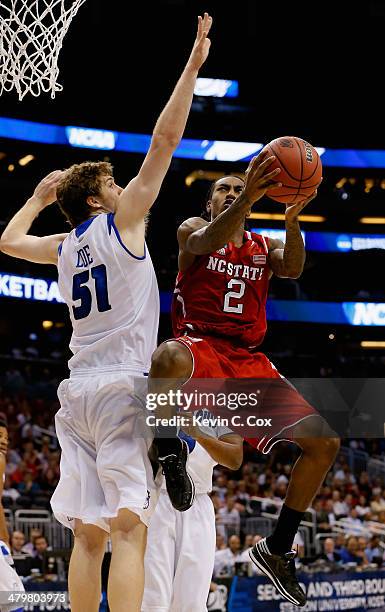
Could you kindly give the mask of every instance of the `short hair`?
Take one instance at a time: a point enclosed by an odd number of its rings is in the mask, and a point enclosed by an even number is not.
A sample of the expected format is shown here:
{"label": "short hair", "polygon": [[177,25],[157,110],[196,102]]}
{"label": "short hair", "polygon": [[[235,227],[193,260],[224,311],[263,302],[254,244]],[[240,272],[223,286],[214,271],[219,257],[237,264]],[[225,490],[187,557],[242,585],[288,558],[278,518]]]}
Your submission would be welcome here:
{"label": "short hair", "polygon": [[86,220],[91,217],[91,210],[86,198],[90,196],[99,196],[102,185],[101,180],[102,176],[113,176],[113,166],[108,162],[84,162],[80,164],[75,164],[66,170],[57,187],[57,201],[61,211],[65,216],[72,227],[75,227]]}
{"label": "short hair", "polygon": [[228,174],[224,174],[223,176],[216,180],[212,182],[206,195],[206,197],[203,203],[202,202],[202,207],[201,218],[205,219],[206,221],[210,221],[211,217],[207,211],[207,205],[208,201],[212,198],[212,196],[216,183],[223,178],[227,176],[231,176],[239,179],[243,182],[245,182],[243,178],[237,175]]}
{"label": "short hair", "polygon": [[8,427],[7,423],[5,419],[0,418],[0,427],[2,427],[6,429],[8,429]]}

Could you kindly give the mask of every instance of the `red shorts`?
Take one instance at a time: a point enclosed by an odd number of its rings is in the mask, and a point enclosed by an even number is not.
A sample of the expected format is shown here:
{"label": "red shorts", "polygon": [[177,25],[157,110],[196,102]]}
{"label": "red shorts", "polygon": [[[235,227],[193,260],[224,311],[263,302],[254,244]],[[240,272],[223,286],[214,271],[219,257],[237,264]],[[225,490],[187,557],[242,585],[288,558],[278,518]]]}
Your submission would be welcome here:
{"label": "red shorts", "polygon": [[[229,339],[188,335],[174,339],[188,348],[193,359],[193,370],[190,380],[184,385],[191,387],[193,379],[270,379],[262,386],[263,399],[258,414],[258,421],[271,420],[269,427],[257,426],[234,427],[234,431],[242,436],[253,446],[266,455],[279,440],[293,441],[293,430],[296,425],[303,420],[318,413],[299,393],[288,381],[281,376],[275,367],[263,353],[257,352],[251,352],[246,348],[236,346]],[[254,380],[250,384],[258,384],[258,380]],[[244,381],[247,388],[248,381]]]}

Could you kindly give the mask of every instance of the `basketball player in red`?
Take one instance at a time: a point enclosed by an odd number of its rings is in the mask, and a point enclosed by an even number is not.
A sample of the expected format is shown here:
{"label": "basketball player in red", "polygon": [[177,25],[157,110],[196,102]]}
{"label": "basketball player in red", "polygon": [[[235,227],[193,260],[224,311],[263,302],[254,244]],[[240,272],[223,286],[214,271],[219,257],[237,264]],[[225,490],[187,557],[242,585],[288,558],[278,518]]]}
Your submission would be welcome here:
{"label": "basketball player in red", "polygon": [[[175,289],[172,315],[175,338],[160,345],[152,357],[151,378],[187,381],[191,378],[280,378],[286,391],[286,383],[265,355],[257,351],[266,333],[266,303],[269,281],[272,275],[284,278],[298,278],[303,271],[305,251],[298,220],[299,212],[316,196],[316,192],[302,202],[285,206],[286,244],[245,231],[245,221],[253,205],[269,190],[274,188],[280,169],[269,171],[269,166],[275,158],[262,153],[252,160],[246,172],[245,181],[235,176],[224,176],[212,185],[206,205],[208,220],[198,217],[188,219],[178,228],[179,256],[179,271]],[[273,533],[259,542],[250,553],[251,559],[272,581],[282,596],[295,605],[304,606],[307,599],[295,576],[293,541],[304,514],[315,496],[339,450],[339,440],[323,418],[287,382],[287,395],[278,402],[269,402],[269,409],[263,416],[272,417],[273,426],[250,442],[265,454],[281,439],[293,441],[301,448],[301,454],[292,470],[286,497]]]}

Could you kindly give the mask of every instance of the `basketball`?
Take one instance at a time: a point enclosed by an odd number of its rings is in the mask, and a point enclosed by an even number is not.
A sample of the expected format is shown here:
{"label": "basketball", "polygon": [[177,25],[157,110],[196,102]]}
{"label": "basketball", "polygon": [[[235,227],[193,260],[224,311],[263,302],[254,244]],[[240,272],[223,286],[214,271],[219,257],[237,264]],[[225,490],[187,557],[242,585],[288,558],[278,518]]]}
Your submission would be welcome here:
{"label": "basketball", "polygon": [[263,151],[267,151],[271,155],[277,157],[269,167],[269,172],[280,166],[281,172],[273,179],[277,182],[282,183],[282,187],[267,192],[266,195],[270,198],[276,201],[288,204],[294,204],[310,196],[319,185],[322,178],[322,163],[319,155],[313,146],[301,138],[288,136],[290,137],[281,137],[273,140],[264,147]]}

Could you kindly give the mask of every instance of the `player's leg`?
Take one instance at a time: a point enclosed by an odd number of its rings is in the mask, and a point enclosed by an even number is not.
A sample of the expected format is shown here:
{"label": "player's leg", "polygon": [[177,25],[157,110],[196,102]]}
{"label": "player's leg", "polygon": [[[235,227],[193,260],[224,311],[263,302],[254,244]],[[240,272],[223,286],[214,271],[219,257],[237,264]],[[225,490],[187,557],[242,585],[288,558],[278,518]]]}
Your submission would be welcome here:
{"label": "player's leg", "polygon": [[313,415],[303,420],[294,427],[293,434],[293,441],[297,443],[302,452],[292,471],[287,494],[273,533],[256,544],[250,552],[250,556],[259,569],[269,576],[280,593],[289,601],[302,607],[306,602],[306,597],[296,579],[294,561],[294,553],[290,551],[295,535],[307,509],[311,504],[338,452],[340,443],[338,437],[329,427],[325,420],[319,416]]}
{"label": "player's leg", "polygon": [[75,520],[75,526],[74,530],[75,540],[70,562],[68,580],[71,609],[74,612],[97,612],[100,606],[101,592],[101,566],[105,551],[107,536],[106,531],[92,524],[84,524],[79,520]]}
{"label": "player's leg", "polygon": [[174,509],[166,491],[161,491],[158,501],[148,529],[147,545],[145,555],[145,585],[141,612],[169,612],[171,606],[175,568],[176,528],[176,522],[182,515]]}
{"label": "player's leg", "polygon": [[116,518],[110,519],[112,552],[108,583],[108,601],[111,612],[140,612],[144,586],[144,557],[147,535],[147,527],[140,520],[138,515],[126,509],[120,509]]}
{"label": "player's leg", "polygon": [[216,534],[215,523],[215,514],[212,502],[207,494],[198,494],[194,504],[186,513],[179,517],[177,532],[177,554],[172,604],[170,612],[204,612],[207,608],[206,604],[208,596],[214,567]]}
{"label": "player's leg", "polygon": [[293,440],[301,449],[301,454],[292,470],[285,500],[274,532],[266,541],[271,552],[278,554],[287,552],[291,547],[296,533],[306,510],[311,504],[338,452],[340,444],[338,438],[322,417],[314,415],[307,418],[294,427]]}
{"label": "player's leg", "polygon": [[[158,460],[162,467],[165,476],[167,489],[171,502],[176,509],[182,511],[187,510],[192,504],[194,497],[194,486],[186,468],[188,450],[186,442],[177,438],[178,430],[175,426],[163,426],[155,429],[155,437],[151,451],[151,455]],[[153,354],[149,378],[149,393],[162,394],[177,390],[189,379],[193,372],[193,360],[189,349],[180,342],[174,341],[168,341],[160,345]],[[155,417],[168,419],[176,413],[176,406],[167,405],[157,408]]]}

